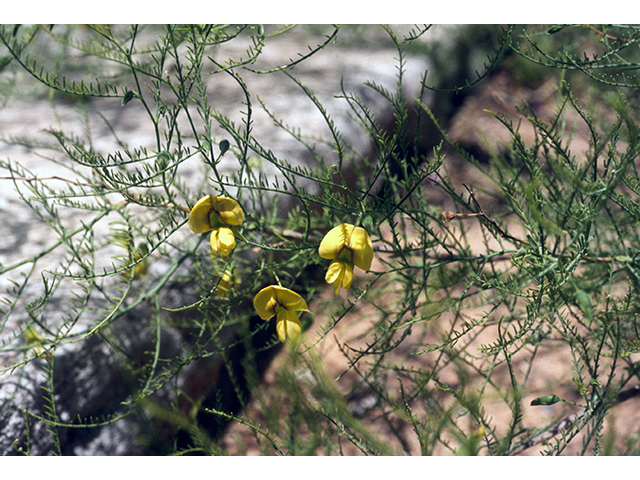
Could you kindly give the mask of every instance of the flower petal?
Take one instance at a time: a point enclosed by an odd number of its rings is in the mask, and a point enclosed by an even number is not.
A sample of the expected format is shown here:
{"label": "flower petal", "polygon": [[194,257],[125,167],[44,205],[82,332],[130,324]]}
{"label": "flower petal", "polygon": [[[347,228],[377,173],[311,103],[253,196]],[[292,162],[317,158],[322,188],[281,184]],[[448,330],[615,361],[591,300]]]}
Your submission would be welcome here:
{"label": "flower petal", "polygon": [[192,209],[189,215],[189,226],[194,233],[203,233],[212,229],[209,219],[210,212],[213,210],[213,206],[212,202],[215,197],[208,195],[199,200]]}
{"label": "flower petal", "polygon": [[225,225],[241,225],[244,221],[244,212],[236,200],[225,197],[216,197],[211,195],[207,195],[199,200],[190,212],[189,219],[189,225],[194,233],[201,233],[206,232],[214,228],[218,228]]}
{"label": "flower petal", "polygon": [[353,225],[343,223],[343,224],[336,226],[327,233],[322,240],[319,247],[319,254],[321,258],[330,259],[336,259],[341,250],[347,243],[350,236],[354,229]]}
{"label": "flower petal", "polygon": [[277,286],[273,286],[277,303],[289,311],[308,311],[307,305],[304,299],[298,294],[289,289],[283,287]]}
{"label": "flower petal", "polygon": [[218,240],[220,247],[229,250],[235,248],[236,244],[235,237],[232,230],[226,227],[222,227],[218,229]]}
{"label": "flower petal", "polygon": [[219,254],[224,257],[228,257],[230,253],[236,246],[235,238],[233,232],[228,227],[223,227],[212,230],[210,240],[211,248],[214,254]]}
{"label": "flower petal", "polygon": [[291,341],[295,341],[301,334],[301,324],[297,314],[293,311],[284,311],[279,313],[277,317],[276,329],[281,342],[285,341],[288,336]]}
{"label": "flower petal", "polygon": [[341,285],[342,285],[347,267],[347,264],[338,260],[334,260],[330,265],[325,276],[327,283],[333,284],[334,288],[334,295],[337,296]]}
{"label": "flower petal", "polygon": [[339,260],[335,260],[331,262],[331,263],[326,273],[325,278],[326,283],[333,283],[339,280],[342,284],[342,278],[344,274],[345,267],[345,263]]}
{"label": "flower petal", "polygon": [[346,264],[344,273],[342,277],[342,286],[345,290],[350,288],[353,278],[354,274],[353,265],[349,264]]}
{"label": "flower petal", "polygon": [[234,275],[233,271],[228,270],[224,270],[218,281],[216,289],[216,294],[220,297],[224,298],[228,297],[231,291],[235,289],[237,283]]}
{"label": "flower petal", "polygon": [[233,199],[225,197],[215,197],[214,206],[220,217],[227,225],[233,225],[237,226],[242,224],[245,218],[244,213],[237,201]]}
{"label": "flower petal", "polygon": [[273,286],[262,288],[254,298],[254,307],[261,319],[266,320],[276,315],[275,308],[277,304]]}
{"label": "flower petal", "polygon": [[362,227],[355,227],[349,241],[349,247],[353,252],[353,263],[364,271],[370,270],[373,258],[373,252],[372,243],[368,234]]}
{"label": "flower petal", "polygon": [[262,319],[266,320],[277,314],[279,314],[284,311],[294,312],[297,311],[308,311],[307,305],[304,299],[298,294],[281,286],[271,285],[260,290],[254,298],[254,307]]}

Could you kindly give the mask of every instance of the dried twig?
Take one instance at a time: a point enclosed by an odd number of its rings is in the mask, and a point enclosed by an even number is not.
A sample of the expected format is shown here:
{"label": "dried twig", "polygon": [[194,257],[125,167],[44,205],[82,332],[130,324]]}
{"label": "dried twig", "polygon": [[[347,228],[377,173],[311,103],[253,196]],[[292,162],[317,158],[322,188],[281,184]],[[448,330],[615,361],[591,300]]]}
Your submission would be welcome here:
{"label": "dried twig", "polygon": [[635,42],[636,40],[621,38],[616,37],[605,33],[597,29],[591,25],[587,24],[586,27],[603,37],[608,39],[609,40],[613,41],[617,41],[629,43]]}
{"label": "dried twig", "polygon": [[500,228],[498,224],[485,213],[469,187],[465,183],[463,185],[469,193],[471,198],[480,212],[474,213],[458,213],[447,211],[443,212],[444,221],[448,223],[450,221],[456,218],[461,218],[482,217],[494,227],[503,237],[515,242],[526,245],[530,244],[527,241],[517,238],[509,234]]}

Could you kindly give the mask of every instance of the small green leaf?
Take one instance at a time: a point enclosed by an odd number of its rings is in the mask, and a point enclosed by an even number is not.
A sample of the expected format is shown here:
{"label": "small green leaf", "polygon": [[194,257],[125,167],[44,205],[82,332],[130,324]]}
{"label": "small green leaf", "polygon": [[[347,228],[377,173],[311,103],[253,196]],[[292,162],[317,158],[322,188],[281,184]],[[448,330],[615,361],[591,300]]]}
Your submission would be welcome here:
{"label": "small green leaf", "polygon": [[159,152],[156,159],[158,172],[159,171],[164,170],[168,164],[170,160],[170,156],[168,152],[163,150]]}
{"label": "small green leaf", "polygon": [[552,405],[558,402],[562,401],[562,399],[554,394],[550,394],[542,397],[539,397],[531,401],[531,406],[546,405]]}
{"label": "small green leaf", "polygon": [[361,224],[363,228],[368,231],[372,231],[373,229],[373,218],[370,213],[365,213],[361,218]]}
{"label": "small green leaf", "polygon": [[145,242],[143,242],[137,247],[136,252],[142,256],[146,256],[149,252],[149,248],[147,243]]}
{"label": "small green leaf", "polygon": [[565,25],[554,25],[547,30],[547,34],[554,34],[564,29]]}
{"label": "small green leaf", "polygon": [[576,302],[581,311],[586,315],[590,317],[592,315],[593,309],[590,297],[584,290],[577,290],[575,296]]}

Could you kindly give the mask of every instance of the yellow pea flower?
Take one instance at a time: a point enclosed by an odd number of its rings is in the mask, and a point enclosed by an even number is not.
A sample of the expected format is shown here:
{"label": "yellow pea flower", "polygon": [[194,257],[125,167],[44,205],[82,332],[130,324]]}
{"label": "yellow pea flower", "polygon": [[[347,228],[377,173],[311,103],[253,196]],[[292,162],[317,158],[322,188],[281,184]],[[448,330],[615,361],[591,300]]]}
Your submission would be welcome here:
{"label": "yellow pea flower", "polygon": [[226,197],[216,197],[211,195],[207,195],[199,200],[192,209],[189,215],[189,226],[194,233],[203,233],[212,230],[210,242],[213,253],[227,257],[236,245],[235,237],[231,226],[240,226],[244,221],[244,213],[237,201]]}
{"label": "yellow pea flower", "polygon": [[370,270],[373,257],[373,250],[370,238],[365,229],[344,223],[329,231],[320,243],[319,252],[320,257],[333,260],[326,273],[325,280],[334,285],[334,290],[336,297],[341,286],[345,289],[349,289],[353,279],[354,265],[365,271]]}
{"label": "yellow pea flower", "polygon": [[220,297],[224,298],[228,297],[231,292],[235,289],[236,285],[236,280],[234,272],[226,268],[221,275],[216,288],[216,294]]}
{"label": "yellow pea flower", "polygon": [[37,332],[33,326],[30,326],[25,329],[23,333],[26,345],[32,348],[35,354],[38,358],[42,358],[48,361],[52,361],[52,356],[50,352],[45,352],[43,346],[45,342],[45,338]]}
{"label": "yellow pea flower", "polygon": [[[142,277],[147,274],[148,268],[148,262],[146,258],[141,261],[135,265],[134,269],[133,280],[138,279]],[[148,247],[146,243],[142,243],[138,248],[136,252],[136,261],[138,261],[144,256],[148,254]]]}
{"label": "yellow pea flower", "polygon": [[298,294],[286,288],[279,286],[273,285],[264,288],[254,297],[254,307],[263,320],[267,320],[277,315],[276,331],[281,342],[285,341],[288,336],[293,342],[301,335],[301,324],[297,312],[300,311],[308,311],[307,305],[304,299]]}

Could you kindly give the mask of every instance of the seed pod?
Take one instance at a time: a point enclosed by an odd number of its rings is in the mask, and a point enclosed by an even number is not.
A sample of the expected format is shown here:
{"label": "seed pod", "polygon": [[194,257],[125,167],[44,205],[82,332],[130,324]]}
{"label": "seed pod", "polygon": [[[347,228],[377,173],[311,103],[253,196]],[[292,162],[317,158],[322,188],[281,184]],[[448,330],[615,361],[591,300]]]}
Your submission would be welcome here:
{"label": "seed pod", "polygon": [[133,91],[127,90],[129,91],[126,91],[123,97],[121,104],[121,106],[125,106],[129,101],[133,99],[135,95]]}
{"label": "seed pod", "polygon": [[224,139],[219,142],[220,156],[224,155],[229,148],[230,145],[228,140]]}
{"label": "seed pod", "polygon": [[542,397],[539,397],[531,401],[531,406],[546,405],[552,405],[558,402],[562,401],[562,399],[554,394],[550,394]]}

